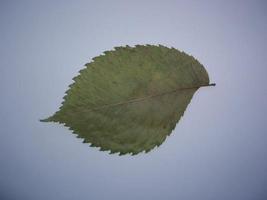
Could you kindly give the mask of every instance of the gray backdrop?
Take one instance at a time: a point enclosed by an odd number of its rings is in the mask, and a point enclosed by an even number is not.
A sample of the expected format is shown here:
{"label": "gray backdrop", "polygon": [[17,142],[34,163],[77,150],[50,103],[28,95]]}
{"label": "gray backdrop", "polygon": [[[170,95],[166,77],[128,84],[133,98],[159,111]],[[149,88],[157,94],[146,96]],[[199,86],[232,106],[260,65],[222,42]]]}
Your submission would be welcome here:
{"label": "gray backdrop", "polygon": [[[0,145],[0,199],[39,200],[71,200],[76,199],[103,200],[107,199],[122,200],[196,200],[254,200],[267,199],[267,129],[266,125],[267,97],[266,77],[267,57],[267,1],[259,1],[196,1],[146,0],[80,1],[18,1],[0,0],[0,7]],[[182,50],[196,57],[207,68],[212,82],[217,82],[217,87],[202,88],[196,93],[184,116],[171,135],[160,147],[147,154],[140,154],[136,156],[126,156],[110,155],[105,152],[99,152],[97,148],[90,148],[63,126],[51,123],[42,123],[37,120],[48,116],[58,109],[67,88],[84,64],[104,51],[125,44],[131,45],[140,44],[161,44]]]}

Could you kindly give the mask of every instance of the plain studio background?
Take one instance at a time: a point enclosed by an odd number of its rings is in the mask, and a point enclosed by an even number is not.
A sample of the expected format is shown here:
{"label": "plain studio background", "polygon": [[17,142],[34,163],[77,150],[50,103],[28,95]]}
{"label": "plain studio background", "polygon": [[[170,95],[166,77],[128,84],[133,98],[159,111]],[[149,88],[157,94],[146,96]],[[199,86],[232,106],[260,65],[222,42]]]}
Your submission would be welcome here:
{"label": "plain studio background", "polygon": [[[226,200],[254,200],[267,199],[267,129],[266,125],[267,97],[266,77],[267,57],[267,1],[154,1],[98,1],[7,1],[0,0],[0,134],[0,200],[57,200],[76,199],[103,200],[107,199],[126,200],[179,200]],[[217,83],[216,87],[201,88],[194,96],[182,119],[173,132],[162,145],[148,154],[140,154],[134,157],[113,155],[89,147],[78,139],[65,127],[52,123],[42,123],[38,120],[54,113],[60,105],[65,92],[80,69],[95,56],[114,47],[129,44],[161,44],[182,50],[196,57],[206,68],[209,73],[211,81]]]}

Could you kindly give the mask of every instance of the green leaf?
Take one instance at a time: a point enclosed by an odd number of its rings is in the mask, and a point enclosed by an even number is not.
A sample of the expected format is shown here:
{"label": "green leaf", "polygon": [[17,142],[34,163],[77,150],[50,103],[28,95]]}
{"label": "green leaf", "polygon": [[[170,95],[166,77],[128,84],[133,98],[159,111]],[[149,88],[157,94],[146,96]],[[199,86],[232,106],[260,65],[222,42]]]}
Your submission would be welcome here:
{"label": "green leaf", "polygon": [[183,114],[193,95],[199,87],[213,85],[209,83],[209,78],[205,69],[197,60],[183,52],[178,51],[177,49],[151,45],[138,45],[134,47],[117,47],[112,51],[107,51],[102,55],[95,57],[91,63],[87,63],[78,76],[73,79],[74,83],[70,85],[60,109],[53,116],[41,121],[48,122],[59,122],[70,128],[79,138],[83,138],[85,143],[91,143],[91,146],[100,147],[100,150],[108,150],[112,153],[120,152],[120,155],[128,153],[137,154],[143,151],[148,152],[156,146],[160,145],[172,131]]}

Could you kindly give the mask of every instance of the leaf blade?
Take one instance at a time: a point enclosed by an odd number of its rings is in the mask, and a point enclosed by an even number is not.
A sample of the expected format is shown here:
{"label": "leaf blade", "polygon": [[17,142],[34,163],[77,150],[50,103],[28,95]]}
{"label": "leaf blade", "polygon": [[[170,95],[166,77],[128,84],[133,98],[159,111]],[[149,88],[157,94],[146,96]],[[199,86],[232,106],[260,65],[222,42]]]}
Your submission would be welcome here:
{"label": "leaf blade", "polygon": [[104,150],[109,150],[113,153],[118,152],[122,154],[130,153],[137,154],[143,151],[147,152],[162,143],[171,132],[184,113],[188,104],[199,87],[209,85],[209,78],[205,69],[197,60],[190,56],[173,48],[172,49],[162,46],[147,45],[147,46],[138,45],[135,47],[118,47],[113,51],[106,51],[105,54],[94,58],[92,63],[86,63],[86,68],[80,71],[80,75],[74,78],[75,83],[71,85],[64,98],[61,108],[54,115],[43,121],[47,122],[51,121],[56,122],[63,123],[87,142]]}

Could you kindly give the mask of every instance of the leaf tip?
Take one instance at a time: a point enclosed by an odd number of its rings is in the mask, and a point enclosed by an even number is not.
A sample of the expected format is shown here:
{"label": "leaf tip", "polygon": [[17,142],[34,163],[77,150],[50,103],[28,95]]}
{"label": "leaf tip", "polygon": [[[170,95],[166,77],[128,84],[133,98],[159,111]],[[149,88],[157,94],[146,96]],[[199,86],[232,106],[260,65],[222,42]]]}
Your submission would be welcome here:
{"label": "leaf tip", "polygon": [[53,117],[52,116],[44,119],[39,119],[40,122],[52,122],[53,121]]}

